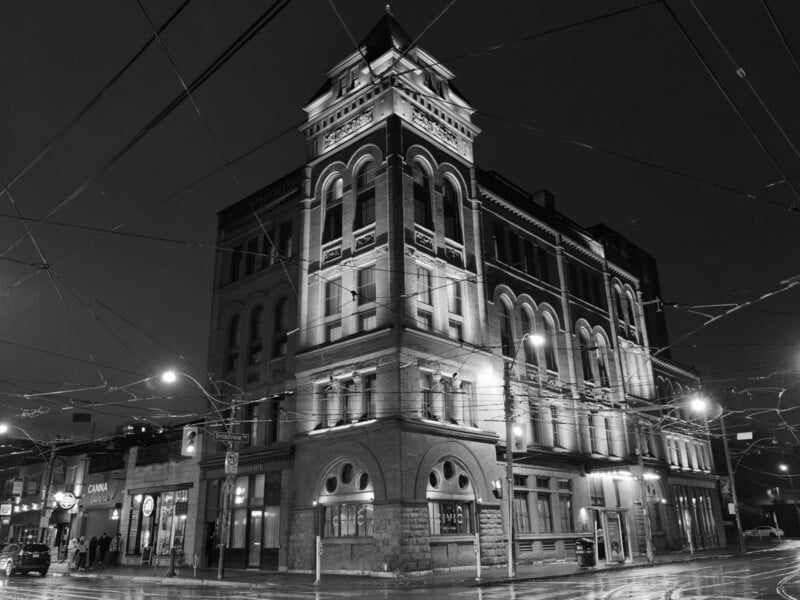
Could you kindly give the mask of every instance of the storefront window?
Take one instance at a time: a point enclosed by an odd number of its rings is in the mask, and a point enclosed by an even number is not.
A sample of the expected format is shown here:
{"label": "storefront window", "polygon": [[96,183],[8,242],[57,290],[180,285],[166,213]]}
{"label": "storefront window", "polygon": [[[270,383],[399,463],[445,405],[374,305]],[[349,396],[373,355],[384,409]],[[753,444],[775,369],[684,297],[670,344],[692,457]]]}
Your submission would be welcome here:
{"label": "storefront window", "polygon": [[430,527],[431,534],[436,535],[445,534],[472,534],[471,503],[463,502],[435,501],[428,501],[428,507]]}
{"label": "storefront window", "polygon": [[373,528],[373,504],[365,504],[347,503],[325,507],[325,514],[324,537],[371,537]]}

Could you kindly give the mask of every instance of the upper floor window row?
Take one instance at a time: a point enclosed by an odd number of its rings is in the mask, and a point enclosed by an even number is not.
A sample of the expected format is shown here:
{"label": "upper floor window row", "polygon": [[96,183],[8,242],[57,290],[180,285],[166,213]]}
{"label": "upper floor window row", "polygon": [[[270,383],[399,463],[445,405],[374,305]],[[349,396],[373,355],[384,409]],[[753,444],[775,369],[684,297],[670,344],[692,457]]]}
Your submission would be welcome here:
{"label": "upper floor window row", "polygon": [[612,295],[614,310],[616,318],[618,335],[624,338],[638,343],[642,341],[640,333],[638,304],[632,292],[628,290],[624,291],[616,285],[612,287]]}
{"label": "upper floor window row", "polygon": [[530,276],[553,285],[559,286],[558,266],[555,255],[543,245],[522,237],[499,222],[494,222],[492,231],[493,235],[494,256],[497,260],[526,273]]}
{"label": "upper floor window row", "polygon": [[[263,357],[263,340],[265,336],[264,327],[265,322],[263,305],[255,305],[246,316],[248,320],[245,326],[239,313],[231,316],[227,322],[225,332],[223,353],[224,357],[224,373],[236,372],[240,366],[240,350],[242,350],[242,328],[246,327],[246,343],[244,348],[247,367],[255,367],[261,364]],[[271,320],[272,330],[268,333],[272,338],[271,351],[271,358],[277,358],[287,354],[288,346],[289,316],[289,300],[283,297],[276,302]]]}
{"label": "upper floor window row", "polygon": [[568,262],[568,289],[574,295],[596,306],[605,308],[607,306],[602,275],[595,270],[583,265],[577,264],[573,262]]}
{"label": "upper floor window row", "polygon": [[524,358],[526,363],[537,370],[539,365],[543,364],[546,370],[558,374],[559,368],[557,356],[558,346],[558,327],[552,314],[548,312],[541,312],[538,324],[530,311],[526,308],[522,309],[520,322],[519,341],[515,341],[514,333],[515,329],[512,306],[508,298],[502,297],[498,302],[498,315],[501,351],[504,357],[515,358],[517,351],[524,350]]}
{"label": "upper floor window row", "polygon": [[[353,210],[353,231],[359,230],[375,223],[375,161],[369,158],[358,165],[354,173],[353,188],[355,199]],[[322,237],[322,242],[326,243],[334,241],[342,237],[343,233],[342,221],[343,217],[343,205],[345,201],[344,180],[341,176],[335,176],[326,183],[323,194],[325,202],[324,209],[324,221]]]}
{"label": "upper floor window row", "polygon": [[290,258],[293,253],[293,225],[291,219],[277,226],[271,225],[264,228],[261,234],[250,238],[245,242],[232,249],[228,261],[228,283],[233,282],[248,276],[261,269],[274,265],[280,260]]}

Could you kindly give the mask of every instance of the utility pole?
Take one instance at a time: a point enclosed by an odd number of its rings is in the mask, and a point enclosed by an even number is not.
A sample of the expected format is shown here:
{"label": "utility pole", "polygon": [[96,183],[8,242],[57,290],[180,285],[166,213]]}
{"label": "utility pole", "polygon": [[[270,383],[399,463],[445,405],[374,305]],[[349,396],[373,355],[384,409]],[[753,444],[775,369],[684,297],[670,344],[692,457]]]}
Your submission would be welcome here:
{"label": "utility pole", "polygon": [[729,476],[735,516],[741,552],[746,553],[745,543],[738,504],[735,482],[735,473],[732,468],[724,418],[724,415],[721,411],[719,416],[725,456],[727,468]]}
{"label": "utility pole", "polygon": [[46,518],[49,501],[50,490],[52,486],[52,482],[54,469],[55,451],[55,441],[52,441],[50,447],[50,454],[48,462],[48,466],[46,476],[46,482],[42,497],[42,505],[40,523],[40,529],[39,542],[44,543],[47,529],[47,525],[41,526],[45,518]]}
{"label": "utility pole", "polygon": [[515,578],[514,548],[514,503],[513,458],[513,399],[510,382],[511,374],[511,364],[507,363],[504,366],[504,399],[506,434],[506,451],[507,509],[508,517],[506,526],[507,544],[508,578]]}
{"label": "utility pole", "polygon": [[646,555],[648,563],[652,564],[654,560],[651,525],[647,500],[647,488],[644,475],[645,475],[643,459],[643,453],[642,434],[638,417],[634,416],[634,423],[636,439],[637,462],[640,472],[639,483],[645,535],[646,551]]}
{"label": "utility pole", "polygon": [[[234,442],[230,441],[228,445],[229,450],[226,452],[225,463],[225,476],[223,492],[223,502],[220,529],[219,557],[217,579],[222,580],[224,576],[224,566],[226,545],[228,536],[231,510],[233,488],[238,470],[238,453],[234,451]],[[231,402],[230,413],[226,427],[228,432],[232,432],[236,421],[236,396],[234,396]]]}

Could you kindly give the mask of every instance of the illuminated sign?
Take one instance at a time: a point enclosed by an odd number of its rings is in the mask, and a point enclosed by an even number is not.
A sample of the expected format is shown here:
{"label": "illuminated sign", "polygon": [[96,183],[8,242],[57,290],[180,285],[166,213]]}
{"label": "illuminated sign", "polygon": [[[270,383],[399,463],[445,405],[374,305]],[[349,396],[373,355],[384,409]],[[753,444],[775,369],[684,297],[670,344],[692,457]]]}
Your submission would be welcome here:
{"label": "illuminated sign", "polygon": [[143,501],[142,508],[142,513],[144,517],[150,517],[153,513],[155,502],[153,497],[149,495],[146,495]]}
{"label": "illuminated sign", "polygon": [[72,508],[76,504],[77,500],[76,496],[70,492],[63,492],[58,500],[58,506],[63,509],[68,510]]}
{"label": "illuminated sign", "polygon": [[12,512],[13,505],[9,503],[2,503],[4,504],[0,504],[0,516],[9,516],[13,513]]}

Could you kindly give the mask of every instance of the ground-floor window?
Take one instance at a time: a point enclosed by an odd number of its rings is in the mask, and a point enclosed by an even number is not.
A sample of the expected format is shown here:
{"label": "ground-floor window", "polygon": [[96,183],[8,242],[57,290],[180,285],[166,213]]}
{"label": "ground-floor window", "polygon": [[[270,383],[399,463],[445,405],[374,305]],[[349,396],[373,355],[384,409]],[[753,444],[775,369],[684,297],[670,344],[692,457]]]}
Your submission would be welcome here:
{"label": "ground-floor window", "polygon": [[431,535],[450,534],[469,534],[473,533],[472,521],[472,504],[468,502],[437,500],[428,502],[428,510]]}
{"label": "ground-floor window", "polygon": [[126,552],[130,554],[140,554],[143,548],[154,548],[157,555],[169,555],[171,548],[183,548],[186,528],[189,490],[185,489],[151,494],[137,494],[132,497],[128,523],[128,530],[126,538]]}
{"label": "ground-floor window", "polygon": [[324,528],[323,537],[333,538],[346,537],[371,537],[373,533],[373,505],[369,503],[343,503],[324,507]]}

